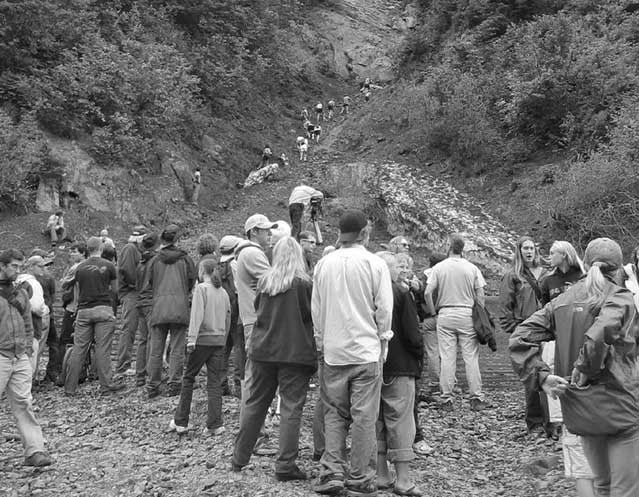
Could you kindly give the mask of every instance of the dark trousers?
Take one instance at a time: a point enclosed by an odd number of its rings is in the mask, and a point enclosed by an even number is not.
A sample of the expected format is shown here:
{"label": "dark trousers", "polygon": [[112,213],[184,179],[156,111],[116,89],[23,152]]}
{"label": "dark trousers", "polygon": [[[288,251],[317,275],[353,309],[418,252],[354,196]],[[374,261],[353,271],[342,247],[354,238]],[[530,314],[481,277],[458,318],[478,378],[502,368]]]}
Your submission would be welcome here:
{"label": "dark trousers", "polygon": [[545,426],[548,415],[544,413],[547,411],[542,404],[540,391],[532,390],[525,386],[525,394],[526,408],[525,419],[528,430],[536,426]]}
{"label": "dark trousers", "polygon": [[259,435],[269,407],[279,386],[280,403],[280,420],[279,449],[276,461],[276,473],[287,473],[294,469],[298,453],[299,438],[303,407],[306,399],[309,380],[314,371],[314,367],[251,361],[251,371],[245,388],[246,398],[242,400],[244,405],[243,414],[240,418],[240,427],[235,442],[232,462],[241,466],[247,465]]}
{"label": "dark trousers", "polygon": [[222,412],[222,393],[221,384],[224,368],[224,346],[210,346],[196,345],[194,350],[188,356],[185,373],[183,377],[180,398],[174,419],[176,425],[186,427],[188,425],[192,400],[193,385],[196,377],[205,364],[207,369],[207,387],[208,403],[207,428],[214,429],[223,425]]}
{"label": "dark trousers", "polygon": [[[70,345],[73,344],[73,338],[74,326],[76,317],[76,313],[66,309],[65,308],[61,327],[61,331],[59,341],[62,346],[63,352],[66,345]],[[64,355],[64,352],[61,353]]]}
{"label": "dark trousers", "polygon": [[47,344],[49,348],[49,360],[47,366],[47,376],[53,378],[60,373],[64,352],[63,353],[64,347],[60,344],[60,340],[56,328],[53,313],[50,317],[49,333],[47,339]]}
{"label": "dark trousers", "polygon": [[291,223],[291,236],[298,240],[299,240],[299,235],[302,230],[302,219],[304,211],[304,204],[300,203],[293,203],[289,205],[289,212]]}
{"label": "dark trousers", "polygon": [[244,377],[244,365],[246,361],[245,345],[244,341],[243,326],[238,323],[238,318],[231,318],[230,330],[227,337],[227,341],[224,356],[224,365],[223,384],[228,384],[228,364],[232,354],[233,356],[232,360],[233,366],[233,376],[234,384],[239,387],[241,381]]}

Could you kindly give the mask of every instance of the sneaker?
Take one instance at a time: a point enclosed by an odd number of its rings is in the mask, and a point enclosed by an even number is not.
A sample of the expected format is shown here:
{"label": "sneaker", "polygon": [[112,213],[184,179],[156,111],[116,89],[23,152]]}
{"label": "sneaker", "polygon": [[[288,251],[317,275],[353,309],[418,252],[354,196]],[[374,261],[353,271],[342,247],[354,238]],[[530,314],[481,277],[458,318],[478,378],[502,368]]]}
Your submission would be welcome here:
{"label": "sneaker", "polygon": [[166,396],[168,397],[179,396],[181,392],[181,385],[169,385],[169,386],[166,392]]}
{"label": "sneaker", "polygon": [[169,431],[171,432],[175,431],[179,436],[188,432],[188,427],[181,426],[176,424],[174,420],[175,419],[172,419],[169,424]]}
{"label": "sneaker", "polygon": [[312,461],[316,462],[320,461],[323,454],[322,452],[314,451],[312,457]]}
{"label": "sneaker", "polygon": [[296,465],[291,471],[285,472],[275,472],[275,478],[279,481],[286,481],[303,480],[307,480],[308,478],[307,474],[298,467]]}
{"label": "sneaker", "polygon": [[105,395],[114,393],[122,390],[126,388],[126,384],[122,383],[113,383],[109,385],[105,387],[106,386],[101,386],[100,389],[100,394]]}
{"label": "sneaker", "polygon": [[135,376],[136,374],[136,370],[133,368],[128,368],[127,370],[122,373],[125,376]]}
{"label": "sneaker", "polygon": [[426,456],[431,454],[435,451],[432,447],[427,444],[425,440],[421,440],[413,445],[413,449],[416,454]]}
{"label": "sneaker", "polygon": [[52,458],[44,452],[40,451],[34,453],[30,456],[25,458],[24,464],[25,466],[42,467],[51,465],[53,462]]}
{"label": "sneaker", "polygon": [[146,382],[146,378],[144,377],[137,377],[136,380],[136,387],[141,387],[145,386]]}
{"label": "sneaker", "polygon": [[477,398],[473,398],[471,399],[470,400],[470,406],[471,410],[476,411],[482,411],[491,406],[488,403],[483,400]]}
{"label": "sneaker", "polygon": [[344,485],[343,476],[338,475],[326,474],[328,475],[320,476],[312,486],[313,491],[320,494],[335,494],[339,493],[344,489]]}
{"label": "sneaker", "polygon": [[227,431],[226,430],[224,426],[219,426],[219,427],[211,429],[212,428],[206,428],[205,433],[209,436],[218,436],[223,434]]}
{"label": "sneaker", "polygon": [[243,466],[235,463],[236,462],[231,462],[230,470],[233,472],[241,472]]}
{"label": "sneaker", "polygon": [[149,389],[147,392],[147,397],[149,400],[158,397],[160,394],[159,389]]}

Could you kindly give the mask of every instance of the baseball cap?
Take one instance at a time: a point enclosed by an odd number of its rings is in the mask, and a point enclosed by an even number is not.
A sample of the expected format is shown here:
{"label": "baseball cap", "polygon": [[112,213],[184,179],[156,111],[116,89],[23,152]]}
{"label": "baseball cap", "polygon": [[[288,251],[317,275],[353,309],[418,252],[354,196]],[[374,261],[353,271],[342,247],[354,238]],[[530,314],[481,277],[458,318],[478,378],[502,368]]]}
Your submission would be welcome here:
{"label": "baseball cap", "polygon": [[236,236],[230,235],[226,235],[220,240],[219,249],[221,255],[220,262],[226,262],[234,257],[234,251],[237,246],[242,240],[242,239]]}
{"label": "baseball cap", "polygon": [[588,266],[592,266],[594,263],[599,262],[604,266],[602,269],[607,270],[613,270],[622,266],[623,262],[622,250],[618,243],[611,239],[607,238],[597,238],[589,243],[585,251],[584,258],[584,263]]}
{"label": "baseball cap", "polygon": [[272,223],[265,215],[259,214],[254,214],[247,219],[245,223],[244,232],[248,232],[254,228],[265,229],[270,229],[278,227],[277,223]]}
{"label": "baseball cap", "polygon": [[135,225],[133,229],[131,234],[135,236],[139,236],[143,235],[147,233],[147,228],[143,225]]}
{"label": "baseball cap", "polygon": [[340,242],[352,243],[356,240],[361,230],[367,226],[368,220],[365,214],[361,210],[355,209],[349,209],[343,213],[339,220],[339,226],[340,234],[339,238]]}
{"label": "baseball cap", "polygon": [[27,259],[26,264],[28,266],[38,266],[43,267],[48,265],[52,263],[54,261],[53,260],[49,258],[45,258],[39,255],[33,255]]}
{"label": "baseball cap", "polygon": [[157,245],[158,241],[158,235],[155,233],[148,233],[143,236],[142,241],[142,247],[147,250],[151,249]]}

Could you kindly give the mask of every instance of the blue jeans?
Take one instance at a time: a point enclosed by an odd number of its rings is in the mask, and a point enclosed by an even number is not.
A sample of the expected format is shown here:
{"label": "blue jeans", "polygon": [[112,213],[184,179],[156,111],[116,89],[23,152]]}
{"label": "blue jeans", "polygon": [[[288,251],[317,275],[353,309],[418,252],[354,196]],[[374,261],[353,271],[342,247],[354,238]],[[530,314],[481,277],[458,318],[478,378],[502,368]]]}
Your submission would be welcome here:
{"label": "blue jeans", "polygon": [[170,332],[170,343],[169,376],[168,383],[171,387],[176,388],[180,386],[184,367],[186,333],[187,329],[186,325],[178,324],[161,324],[152,327],[151,332],[151,349],[149,355],[148,367],[147,371],[150,377],[150,380],[147,387],[149,391],[157,391],[161,383],[162,369],[162,358],[167,337]]}
{"label": "blue jeans", "polygon": [[118,350],[118,361],[116,369],[116,373],[123,373],[131,366],[131,353],[135,340],[140,318],[139,309],[136,307],[138,295],[134,290],[121,295],[121,301],[122,305],[121,312],[122,332],[119,343]]}
{"label": "blue jeans", "polygon": [[639,479],[637,473],[639,466],[639,429],[629,432],[614,436],[587,436],[581,437],[584,451],[594,475],[594,486],[599,496],[622,497],[639,497]]}
{"label": "blue jeans", "polygon": [[28,457],[35,453],[44,451],[44,443],[42,431],[33,411],[31,390],[32,380],[32,370],[29,358],[25,353],[19,357],[8,358],[0,354],[0,399],[5,390],[12,410],[17,422],[17,426],[20,433],[24,449],[24,456]]}
{"label": "blue jeans", "polygon": [[377,422],[377,435],[378,453],[387,455],[387,459],[392,463],[412,461],[415,457],[412,447],[416,430],[413,409],[415,394],[415,378],[407,376],[397,376],[384,379],[381,389],[381,397],[379,413],[379,418]]}
{"label": "blue jeans", "polygon": [[204,364],[207,370],[207,385],[208,405],[207,428],[214,429],[223,425],[222,412],[222,393],[221,384],[224,368],[224,347],[196,345],[194,350],[188,356],[186,368],[182,382],[182,388],[178,405],[174,418],[175,424],[184,427],[188,426],[194,381]]}
{"label": "blue jeans", "polygon": [[101,385],[106,388],[110,387],[112,382],[111,352],[113,336],[115,328],[115,318],[111,306],[103,305],[77,311],[74,333],[74,340],[69,371],[65,383],[65,392],[74,393],[77,388],[81,371],[84,365],[86,356],[93,341],[95,342],[95,358],[98,376]]}
{"label": "blue jeans", "polygon": [[[363,364],[339,366],[324,364],[321,379],[321,396],[325,411],[325,450],[321,460],[320,475],[346,476],[346,486],[364,486],[374,482],[376,476],[377,456],[376,424],[379,412],[381,380],[381,364],[377,362]],[[351,447],[350,470],[348,470],[346,460],[346,438],[350,425],[352,441]]]}
{"label": "blue jeans", "polygon": [[286,473],[294,470],[298,452],[299,438],[303,407],[306,399],[309,380],[313,373],[314,368],[306,366],[263,362],[250,360],[250,372],[245,390],[246,396],[242,400],[244,407],[240,422],[240,427],[235,442],[233,457],[233,463],[243,466],[248,463],[270,405],[279,385],[279,394],[281,399],[280,418],[279,449],[276,461],[276,473]]}

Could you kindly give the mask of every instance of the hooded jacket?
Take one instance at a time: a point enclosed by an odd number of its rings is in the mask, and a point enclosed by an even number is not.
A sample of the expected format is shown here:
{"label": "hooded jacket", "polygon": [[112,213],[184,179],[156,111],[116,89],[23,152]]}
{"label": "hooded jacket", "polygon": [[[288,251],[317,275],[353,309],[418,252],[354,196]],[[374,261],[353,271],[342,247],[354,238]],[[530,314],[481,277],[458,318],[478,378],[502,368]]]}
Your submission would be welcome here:
{"label": "hooded jacket", "polygon": [[[605,300],[603,304],[591,301],[586,291],[585,280],[581,280],[531,316],[515,329],[509,343],[510,355],[514,370],[530,389],[540,390],[551,369],[541,358],[541,343],[556,340],[555,365],[555,376],[570,377],[574,367],[591,379],[597,377],[602,381],[615,382],[633,393],[639,399],[639,368],[636,341],[639,336],[639,323],[631,292],[608,281],[604,290]],[[615,353],[608,354],[609,349]]]}
{"label": "hooded jacket", "polygon": [[254,305],[256,295],[257,281],[270,267],[268,259],[264,251],[261,246],[247,239],[239,244],[235,252],[237,264],[237,270],[235,282],[238,296],[239,312],[240,319],[244,326],[255,324],[256,318],[256,313]]}
{"label": "hooded jacket", "polygon": [[540,292],[539,282],[548,274],[544,269],[537,281],[537,289],[533,288],[528,280],[535,280],[534,276],[527,268],[528,274],[528,278],[521,278],[512,269],[503,276],[500,287],[499,300],[499,312],[498,316],[499,322],[503,331],[509,334],[513,332],[516,327],[541,307]]}
{"label": "hooded jacket", "polygon": [[142,307],[151,306],[153,299],[153,290],[151,285],[149,284],[150,270],[153,258],[157,255],[155,250],[146,250],[141,255],[140,261],[136,269],[137,276],[136,277],[138,297],[136,307]]}
{"label": "hooded jacket", "polygon": [[193,287],[196,275],[194,263],[187,253],[171,244],[160,249],[156,257],[152,260],[149,272],[149,283],[152,293],[152,309],[149,323],[153,326],[161,324],[171,324],[187,326],[190,320],[189,297],[190,292]]}
{"label": "hooded jacket", "polygon": [[0,281],[0,355],[10,358],[19,357],[25,353],[30,357],[33,352],[33,327],[31,317],[31,310],[29,302],[29,298],[26,291],[15,287],[12,282],[5,281]]}
{"label": "hooded jacket", "polygon": [[120,298],[124,295],[131,292],[135,292],[137,287],[137,275],[136,270],[141,258],[140,251],[136,243],[130,242],[123,247],[118,262],[118,293]]}

